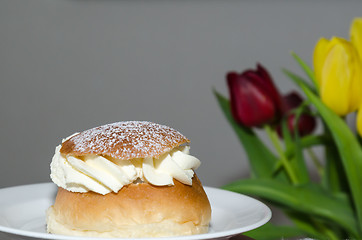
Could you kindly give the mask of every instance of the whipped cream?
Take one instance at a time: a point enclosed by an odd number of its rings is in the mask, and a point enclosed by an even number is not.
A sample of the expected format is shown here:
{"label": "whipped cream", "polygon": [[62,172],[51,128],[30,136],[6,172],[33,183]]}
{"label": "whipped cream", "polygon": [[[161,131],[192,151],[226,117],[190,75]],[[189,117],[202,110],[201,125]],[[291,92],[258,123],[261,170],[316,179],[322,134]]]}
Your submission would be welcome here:
{"label": "whipped cream", "polygon": [[187,185],[192,185],[192,178],[196,169],[200,166],[201,162],[196,158],[189,154],[189,146],[179,146],[163,154],[158,158],[147,157],[128,160],[123,160],[95,155],[80,157],[69,155],[64,155],[60,153],[61,145],[56,148],[51,164],[51,172],[50,176],[53,182],[59,186],[69,191],[76,192],[85,192],[92,191],[104,195],[111,192],[117,193],[123,186],[139,181],[148,182],[153,185],[160,186],[174,185],[173,178]]}

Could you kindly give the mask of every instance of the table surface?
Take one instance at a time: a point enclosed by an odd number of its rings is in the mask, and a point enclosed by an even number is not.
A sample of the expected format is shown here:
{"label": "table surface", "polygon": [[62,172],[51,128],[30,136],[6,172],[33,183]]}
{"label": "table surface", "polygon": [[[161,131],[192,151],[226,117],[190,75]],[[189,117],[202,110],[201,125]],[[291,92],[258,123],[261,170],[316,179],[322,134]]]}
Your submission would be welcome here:
{"label": "table surface", "polygon": [[235,236],[229,239],[230,240],[253,240],[255,239],[242,235],[238,235],[236,236]]}

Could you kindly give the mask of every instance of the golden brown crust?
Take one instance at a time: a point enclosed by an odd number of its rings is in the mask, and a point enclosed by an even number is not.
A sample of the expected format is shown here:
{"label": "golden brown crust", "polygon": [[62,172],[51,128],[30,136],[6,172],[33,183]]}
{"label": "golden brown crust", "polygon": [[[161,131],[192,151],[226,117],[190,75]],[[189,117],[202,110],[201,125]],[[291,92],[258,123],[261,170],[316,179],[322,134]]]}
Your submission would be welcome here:
{"label": "golden brown crust", "polygon": [[119,122],[105,125],[87,130],[72,137],[63,143],[60,152],[63,154],[69,154],[78,156],[91,155],[89,154],[108,156],[123,160],[136,158],[157,157],[163,153],[170,150],[175,147],[190,141],[188,139],[176,130],[166,126],[144,121],[130,121],[126,122]]}
{"label": "golden brown crust", "polygon": [[211,217],[211,209],[210,204],[199,179],[195,174],[192,186],[185,185],[175,180],[175,185],[160,187],[151,185],[147,183],[131,184],[124,187],[117,193],[110,193],[105,195],[101,195],[93,192],[81,193],[75,193],[59,188],[55,203],[52,209],[53,218],[59,223],[70,229],[77,231],[87,231],[106,232],[131,226],[158,223],[169,220],[177,224],[192,223],[193,226],[202,226],[206,231]]}

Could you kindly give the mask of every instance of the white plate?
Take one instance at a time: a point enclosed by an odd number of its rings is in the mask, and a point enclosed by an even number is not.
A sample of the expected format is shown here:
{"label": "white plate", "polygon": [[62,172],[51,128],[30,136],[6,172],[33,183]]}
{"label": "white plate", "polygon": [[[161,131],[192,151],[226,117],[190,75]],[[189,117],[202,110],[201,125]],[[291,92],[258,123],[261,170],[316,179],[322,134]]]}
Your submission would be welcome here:
{"label": "white plate", "polygon": [[[57,189],[56,185],[52,183],[37,184],[20,186],[0,189],[0,239],[24,239],[28,240],[41,239],[59,239],[66,240],[71,239],[75,240],[94,239],[100,240],[106,238],[91,238],[66,236],[50,234],[46,233],[45,212],[47,208],[53,204]],[[225,239],[240,233],[254,229],[264,224],[270,220],[271,216],[271,212],[269,208],[259,201],[247,196],[215,188],[204,187],[210,201],[212,209],[212,215],[209,233],[198,235],[167,238],[153,238],[152,240],[160,239],[178,240]]]}

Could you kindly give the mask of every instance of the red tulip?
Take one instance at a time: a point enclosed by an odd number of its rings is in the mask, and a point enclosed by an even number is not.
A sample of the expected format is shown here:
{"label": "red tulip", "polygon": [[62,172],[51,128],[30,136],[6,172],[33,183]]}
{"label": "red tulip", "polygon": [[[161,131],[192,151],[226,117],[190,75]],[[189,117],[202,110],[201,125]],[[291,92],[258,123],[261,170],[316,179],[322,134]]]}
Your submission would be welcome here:
{"label": "red tulip", "polygon": [[[288,128],[292,135],[293,135],[296,128],[300,136],[304,136],[308,134],[312,133],[316,126],[316,121],[314,117],[307,113],[302,113],[299,118],[297,127],[296,124],[295,114],[290,112],[295,109],[301,105],[303,101],[302,97],[296,92],[292,92],[288,94],[283,96],[283,100],[287,117],[287,122]],[[280,131],[280,129],[277,130]]]}
{"label": "red tulip", "polygon": [[248,127],[260,127],[266,124],[271,124],[277,121],[281,118],[283,111],[281,97],[270,76],[266,70],[259,63],[256,70],[247,70],[240,74],[235,72],[229,72],[226,77],[229,89],[230,97],[231,109],[234,119],[241,124]]}
{"label": "red tulip", "polygon": [[282,101],[284,102],[285,112],[289,112],[295,109],[300,106],[303,102],[303,99],[297,92],[293,91],[287,94],[282,97]]}

